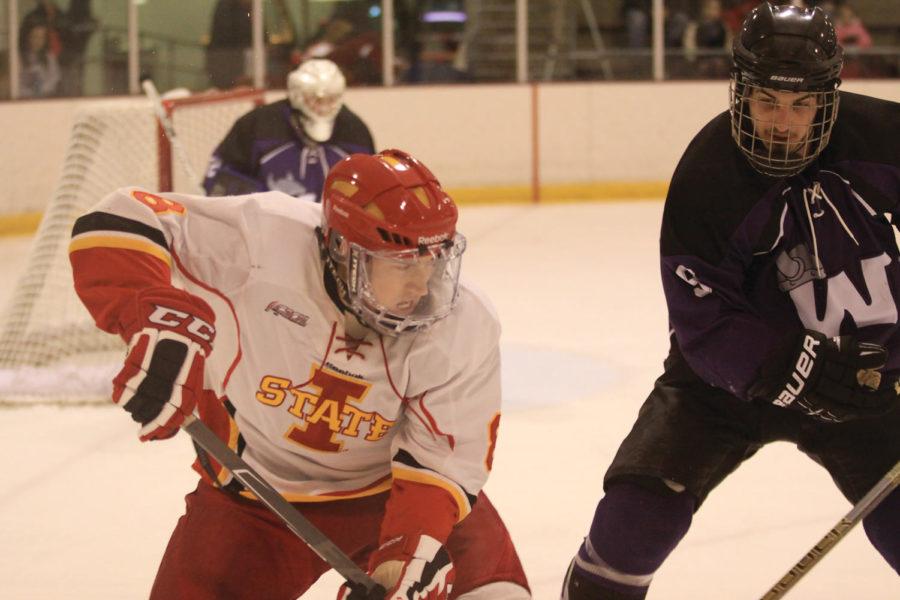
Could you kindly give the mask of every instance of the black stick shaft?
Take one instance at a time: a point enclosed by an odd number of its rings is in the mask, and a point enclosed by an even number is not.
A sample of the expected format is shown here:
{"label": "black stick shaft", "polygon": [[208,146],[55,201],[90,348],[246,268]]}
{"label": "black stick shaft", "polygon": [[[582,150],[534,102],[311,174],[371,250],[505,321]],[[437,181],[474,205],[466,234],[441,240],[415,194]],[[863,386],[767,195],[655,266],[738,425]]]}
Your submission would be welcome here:
{"label": "black stick shaft", "polygon": [[336,545],[307,519],[238,455],[232,450],[201,421],[190,415],[181,426],[198,444],[212,456],[288,526],[287,527],[351,584],[364,587],[367,591],[374,589],[377,584]]}

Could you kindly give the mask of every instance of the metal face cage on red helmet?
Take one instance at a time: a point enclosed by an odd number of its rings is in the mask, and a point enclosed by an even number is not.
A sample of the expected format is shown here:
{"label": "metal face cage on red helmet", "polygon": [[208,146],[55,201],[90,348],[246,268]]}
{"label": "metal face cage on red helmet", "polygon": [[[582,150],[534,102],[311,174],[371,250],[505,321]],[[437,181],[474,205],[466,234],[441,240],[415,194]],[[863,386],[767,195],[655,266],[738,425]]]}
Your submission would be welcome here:
{"label": "metal face cage on red helmet", "polygon": [[421,162],[400,150],[386,150],[374,155],[354,154],[337,163],[328,174],[323,191],[323,258],[335,279],[342,303],[365,324],[383,334],[393,335],[425,328],[450,314],[457,301],[461,258],[466,246],[466,239],[455,230],[458,213],[455,205],[429,170]]}
{"label": "metal face cage on red helmet", "polygon": [[798,173],[813,161],[827,146],[838,111],[839,100],[837,91],[842,63],[842,50],[838,44],[831,19],[819,8],[805,9],[792,6],[775,6],[765,1],[747,16],[733,43],[733,65],[730,92],[730,106],[732,137],[755,170],[771,176],[784,177]]}
{"label": "metal face cage on red helmet", "polygon": [[461,260],[467,244],[463,235],[456,233],[453,239],[412,250],[402,251],[372,251],[351,243],[347,283],[351,310],[361,317],[362,321],[377,331],[391,335],[423,329],[450,314],[456,303]]}

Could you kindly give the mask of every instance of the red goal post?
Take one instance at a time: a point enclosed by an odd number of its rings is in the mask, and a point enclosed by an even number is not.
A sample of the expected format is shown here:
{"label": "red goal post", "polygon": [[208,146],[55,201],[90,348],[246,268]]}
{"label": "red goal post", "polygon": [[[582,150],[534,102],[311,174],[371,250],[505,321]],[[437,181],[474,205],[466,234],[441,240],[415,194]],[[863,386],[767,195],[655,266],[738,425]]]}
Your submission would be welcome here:
{"label": "red goal post", "polygon": [[[176,135],[185,146],[189,158],[197,173],[205,172],[206,163],[194,164],[198,158],[193,140],[196,136],[182,140],[183,121],[198,113],[224,115],[212,123],[219,124],[227,121],[232,123],[241,114],[265,103],[265,91],[258,89],[244,87],[226,91],[210,91],[179,98],[162,98],[162,105],[168,117],[172,120]],[[175,189],[177,168],[175,153],[162,125],[157,122],[157,135],[159,182],[157,191],[171,191]],[[208,153],[204,158],[208,160],[212,149],[204,148]],[[220,132],[219,141],[223,138],[226,132]],[[213,136],[205,136],[207,140]]]}

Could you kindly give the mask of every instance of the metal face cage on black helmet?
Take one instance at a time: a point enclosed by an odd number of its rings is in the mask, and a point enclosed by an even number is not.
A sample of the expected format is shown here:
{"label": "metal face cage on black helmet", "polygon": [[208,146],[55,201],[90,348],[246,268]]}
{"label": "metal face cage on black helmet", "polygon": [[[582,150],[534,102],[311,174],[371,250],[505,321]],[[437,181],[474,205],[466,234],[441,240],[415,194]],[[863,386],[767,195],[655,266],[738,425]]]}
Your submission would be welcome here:
{"label": "metal face cage on black helmet", "polygon": [[734,42],[733,53],[734,66],[730,89],[730,107],[732,138],[755,169],[770,176],[783,177],[799,173],[819,155],[827,145],[838,111],[838,91],[842,54],[830,19],[820,8],[803,9],[792,6],[775,6],[764,2],[749,14]]}
{"label": "metal face cage on black helmet", "polygon": [[458,232],[452,239],[404,250],[369,250],[357,244],[348,242],[336,233],[328,249],[329,258],[341,271],[339,276],[342,300],[361,321],[380,333],[393,336],[402,333],[421,330],[450,314],[458,299],[458,288],[461,259],[466,247],[466,238]]}
{"label": "metal face cage on black helmet", "polygon": [[764,174],[777,177],[786,177],[800,172],[816,158],[827,146],[838,109],[839,100],[836,89],[829,92],[781,93],[776,89],[742,82],[736,73],[731,80],[731,110],[732,136],[753,167]]}

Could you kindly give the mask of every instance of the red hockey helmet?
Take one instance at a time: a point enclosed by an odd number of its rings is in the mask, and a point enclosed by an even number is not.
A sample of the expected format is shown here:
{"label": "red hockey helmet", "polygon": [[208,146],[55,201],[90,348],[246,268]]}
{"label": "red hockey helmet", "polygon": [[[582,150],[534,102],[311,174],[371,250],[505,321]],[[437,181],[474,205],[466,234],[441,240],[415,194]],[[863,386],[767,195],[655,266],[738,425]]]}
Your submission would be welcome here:
{"label": "red hockey helmet", "polygon": [[456,301],[460,261],[465,248],[465,238],[456,232],[457,207],[428,168],[412,156],[399,150],[386,150],[374,155],[354,154],[337,163],[329,172],[323,191],[323,234],[328,260],[338,267],[335,271],[343,301],[362,321],[380,332],[391,334],[420,329],[449,314]]}

